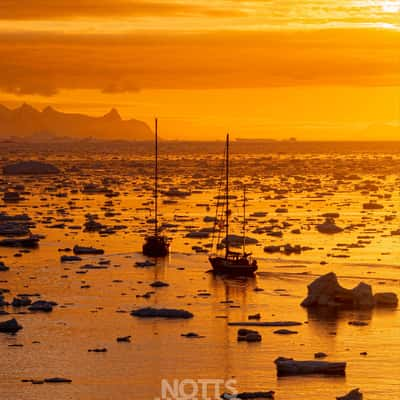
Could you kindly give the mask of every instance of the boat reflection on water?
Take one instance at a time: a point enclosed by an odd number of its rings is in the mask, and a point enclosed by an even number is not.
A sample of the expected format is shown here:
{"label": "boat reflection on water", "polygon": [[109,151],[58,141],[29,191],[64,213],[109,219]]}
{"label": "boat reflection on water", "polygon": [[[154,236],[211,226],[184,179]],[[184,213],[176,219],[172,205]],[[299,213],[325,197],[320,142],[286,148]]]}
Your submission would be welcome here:
{"label": "boat reflection on water", "polygon": [[216,275],[211,274],[210,285],[213,289],[216,296],[220,299],[222,303],[230,304],[234,303],[241,306],[245,306],[248,302],[248,298],[250,294],[257,286],[257,279],[255,275],[249,276]]}

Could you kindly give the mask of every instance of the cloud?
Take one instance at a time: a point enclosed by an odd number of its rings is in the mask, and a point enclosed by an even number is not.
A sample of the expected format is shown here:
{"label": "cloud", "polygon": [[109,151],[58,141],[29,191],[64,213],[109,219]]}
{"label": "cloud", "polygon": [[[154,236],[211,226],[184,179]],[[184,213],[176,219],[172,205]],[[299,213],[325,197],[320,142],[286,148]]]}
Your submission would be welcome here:
{"label": "cloud", "polygon": [[0,39],[0,90],[20,94],[38,94],[49,96],[61,89],[94,89],[109,93],[132,91],[143,89],[207,89],[230,88],[261,88],[281,86],[322,85],[385,86],[400,86],[400,73],[398,53],[399,32],[386,30],[354,29],[350,30],[327,29],[319,31],[219,32],[177,34],[161,32],[146,33],[140,32],[123,35],[87,35],[79,34],[69,35],[38,33],[1,34]]}
{"label": "cloud", "polygon": [[221,17],[227,17],[245,15],[243,11],[239,9],[230,7],[219,6],[210,2],[161,1],[137,0],[22,0],[1,0],[0,5],[0,20],[35,20],[58,19],[68,19],[78,17],[113,17],[118,16],[122,17],[131,16],[141,17],[146,16],[184,16],[197,15]]}
{"label": "cloud", "polygon": [[63,32],[75,33],[94,32],[125,33],[133,28],[151,30],[162,29],[166,31],[176,30],[187,31],[223,30],[228,29],[236,30],[309,29],[322,29],[341,26],[350,29],[365,27],[391,27],[400,29],[399,12],[390,12],[384,6],[382,0],[338,0],[333,2],[329,0],[214,0],[93,0],[0,0],[0,32],[22,32],[27,30],[36,31],[44,30],[58,33]]}

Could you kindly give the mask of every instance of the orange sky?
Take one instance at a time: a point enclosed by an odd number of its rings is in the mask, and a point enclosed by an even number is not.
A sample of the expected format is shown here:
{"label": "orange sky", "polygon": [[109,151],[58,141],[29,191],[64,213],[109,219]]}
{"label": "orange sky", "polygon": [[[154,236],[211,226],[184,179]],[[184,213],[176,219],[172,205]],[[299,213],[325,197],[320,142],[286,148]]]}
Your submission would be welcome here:
{"label": "orange sky", "polygon": [[156,114],[160,119],[160,134],[166,138],[200,139],[221,137],[228,128],[234,137],[260,137],[312,139],[398,139],[400,130],[382,125],[400,125],[400,0],[268,0],[216,0],[212,1],[134,0],[24,0],[22,8],[20,0],[0,0],[0,102],[12,107],[26,101],[40,108],[50,104],[61,110],[101,115],[116,106],[124,118],[139,118],[150,123]]}

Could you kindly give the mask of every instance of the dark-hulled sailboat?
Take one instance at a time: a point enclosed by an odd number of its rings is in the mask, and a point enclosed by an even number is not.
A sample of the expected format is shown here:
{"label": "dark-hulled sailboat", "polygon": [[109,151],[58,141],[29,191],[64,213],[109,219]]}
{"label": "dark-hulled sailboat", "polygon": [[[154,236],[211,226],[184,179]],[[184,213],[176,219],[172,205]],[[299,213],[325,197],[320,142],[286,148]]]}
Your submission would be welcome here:
{"label": "dark-hulled sailboat", "polygon": [[[245,248],[245,226],[246,222],[245,209],[246,194],[244,190],[244,198],[243,207],[244,211],[243,228],[243,245],[242,252],[231,251],[229,243],[229,217],[230,215],[229,204],[229,135],[228,133],[226,138],[225,159],[225,226],[225,253],[223,256],[213,255],[209,256],[209,260],[215,273],[239,276],[252,276],[258,268],[256,260],[251,258],[251,253],[246,253]],[[218,222],[218,218],[216,218],[216,223]]]}
{"label": "dark-hulled sailboat", "polygon": [[143,254],[150,257],[165,257],[169,252],[169,242],[167,238],[159,233],[158,220],[158,121],[156,117],[155,122],[155,160],[154,183],[154,234],[146,237],[145,242],[143,245]]}

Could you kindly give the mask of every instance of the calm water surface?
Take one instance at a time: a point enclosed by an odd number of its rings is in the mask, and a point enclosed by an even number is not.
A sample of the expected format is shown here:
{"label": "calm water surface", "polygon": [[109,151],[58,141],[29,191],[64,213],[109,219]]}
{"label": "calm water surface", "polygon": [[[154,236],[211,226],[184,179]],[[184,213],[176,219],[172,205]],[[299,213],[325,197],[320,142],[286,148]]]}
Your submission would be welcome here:
{"label": "calm water surface", "polygon": [[[26,211],[36,223],[34,232],[46,235],[37,249],[16,258],[17,249],[0,249],[0,255],[10,271],[0,273],[0,287],[10,289],[7,300],[19,293],[40,293],[43,299],[56,301],[59,305],[49,314],[20,314],[15,316],[24,328],[14,336],[0,334],[2,365],[0,372],[0,395],[5,399],[54,400],[74,399],[91,400],[126,399],[149,400],[160,396],[161,379],[236,379],[239,391],[274,390],[278,400],[310,400],[333,399],[359,386],[368,400],[400,398],[400,345],[400,319],[398,310],[344,311],[335,314],[309,313],[299,305],[307,292],[307,286],[315,277],[334,270],[345,287],[352,287],[362,280],[372,285],[374,291],[393,291],[400,295],[400,237],[390,233],[400,227],[397,215],[400,207],[398,186],[399,178],[396,174],[362,173],[355,181],[325,173],[323,164],[311,170],[312,176],[296,177],[295,171],[258,176],[237,161],[233,189],[238,198],[232,204],[235,233],[240,234],[242,192],[240,182],[248,183],[248,236],[258,239],[259,245],[248,246],[259,260],[259,274],[253,279],[226,279],[208,274],[207,254],[194,252],[192,245],[207,249],[212,239],[188,239],[186,233],[213,225],[203,221],[204,216],[214,216],[215,182],[205,175],[194,176],[193,171],[174,174],[172,168],[162,182],[163,188],[174,186],[192,190],[192,195],[173,204],[162,204],[162,221],[177,225],[164,230],[173,240],[171,256],[150,268],[136,268],[134,262],[144,259],[140,251],[151,215],[151,169],[133,171],[100,165],[89,171],[82,166],[82,172],[70,172],[63,178],[3,178],[2,187],[24,183],[26,199],[16,204],[4,204],[2,210],[12,215]],[[279,356],[310,360],[319,351],[327,352],[329,361],[348,361],[347,376],[342,378],[314,377],[277,378],[273,361]],[[237,327],[227,327],[227,321],[246,321],[249,314],[260,313],[265,321],[293,320],[302,322],[297,335],[283,336],[273,334],[274,328],[258,328],[263,337],[262,343],[236,342]],[[129,315],[133,308],[149,306],[183,308],[195,313],[192,320],[140,320]],[[61,263],[59,248],[88,245],[104,248],[105,256],[88,256],[78,263]],[[86,213],[97,214],[101,223],[127,226],[107,237],[81,230]],[[111,199],[101,194],[89,195],[79,192],[85,182],[100,182],[105,176],[117,180],[107,184],[121,195]],[[323,235],[314,228],[324,212],[338,212],[337,225],[346,229],[337,235]],[[299,254],[264,253],[264,245],[287,243],[313,247]],[[73,384],[51,385],[22,384],[21,379],[38,379],[55,376],[69,377]],[[78,274],[84,264],[95,264],[101,259],[110,260],[109,268]],[[156,289],[149,299],[137,297],[153,289],[148,285],[156,279],[168,282],[170,287]],[[273,225],[283,237],[251,232],[258,228]],[[379,202],[384,209],[363,211],[362,204],[371,200]],[[206,337],[199,339],[188,339],[180,336],[188,332],[196,332]],[[357,327],[348,325],[349,320],[366,320],[369,326]],[[132,335],[132,343],[116,343],[116,337]],[[48,227],[63,220],[67,221],[64,230]],[[90,353],[87,349],[108,348],[108,353]],[[257,211],[267,211],[266,217],[251,217]],[[5,310],[12,314],[19,311],[8,306]],[[372,190],[368,182],[375,182],[379,188]],[[348,158],[347,175],[353,172]],[[276,212],[277,208],[287,208],[287,213]],[[300,170],[308,160],[303,156]],[[290,233],[298,227],[302,234]],[[361,183],[368,189],[354,188]],[[23,347],[8,347],[13,344],[23,344]],[[199,296],[202,290],[210,296]],[[1,316],[1,321],[11,317]]]}

